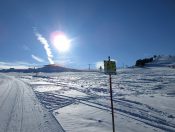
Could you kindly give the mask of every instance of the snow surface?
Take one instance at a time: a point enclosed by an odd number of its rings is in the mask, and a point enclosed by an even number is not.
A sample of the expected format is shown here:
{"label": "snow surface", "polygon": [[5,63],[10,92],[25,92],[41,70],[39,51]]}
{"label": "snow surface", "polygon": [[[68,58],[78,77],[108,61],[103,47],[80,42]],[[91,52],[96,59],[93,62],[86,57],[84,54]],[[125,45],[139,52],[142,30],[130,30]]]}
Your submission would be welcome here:
{"label": "snow surface", "polygon": [[[110,100],[109,93],[108,76],[101,73],[89,72],[84,72],[66,73],[54,73],[50,74],[40,73],[40,77],[32,77],[32,74],[13,73],[12,75],[17,77],[32,86],[36,95],[42,104],[46,108],[51,112],[64,128],[66,132],[80,132],[84,131],[89,132],[112,132],[111,120]],[[117,75],[112,76],[113,88],[115,120],[115,127],[117,132],[165,132],[175,132],[175,107],[174,103],[175,99],[175,69],[163,67],[155,68],[147,68],[122,69],[117,71]]]}
{"label": "snow surface", "polygon": [[153,67],[167,67],[175,65],[175,56],[168,56],[161,55],[157,56],[155,59],[154,57],[154,61],[150,63],[146,64],[146,66]]}
{"label": "snow surface", "polygon": [[34,93],[31,87],[25,83],[13,77],[10,77],[6,75],[2,74],[0,74],[0,131],[3,132],[64,132],[64,131],[53,115],[46,110],[39,102]]}

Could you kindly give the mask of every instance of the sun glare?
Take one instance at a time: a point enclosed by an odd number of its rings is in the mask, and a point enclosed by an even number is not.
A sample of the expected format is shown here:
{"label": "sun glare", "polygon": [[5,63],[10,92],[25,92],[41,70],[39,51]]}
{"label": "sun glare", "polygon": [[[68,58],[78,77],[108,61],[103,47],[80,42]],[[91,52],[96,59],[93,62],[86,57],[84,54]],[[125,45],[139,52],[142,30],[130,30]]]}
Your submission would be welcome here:
{"label": "sun glare", "polygon": [[70,47],[70,41],[65,34],[61,33],[57,33],[53,35],[52,40],[53,44],[59,52],[65,52],[69,51]]}

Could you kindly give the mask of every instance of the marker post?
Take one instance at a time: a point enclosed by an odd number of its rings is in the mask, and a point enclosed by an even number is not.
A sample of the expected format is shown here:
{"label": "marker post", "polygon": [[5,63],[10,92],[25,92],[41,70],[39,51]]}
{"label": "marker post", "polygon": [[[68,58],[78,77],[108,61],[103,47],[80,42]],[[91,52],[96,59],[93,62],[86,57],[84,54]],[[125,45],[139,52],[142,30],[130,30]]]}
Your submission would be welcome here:
{"label": "marker post", "polygon": [[111,105],[112,116],[112,120],[113,132],[115,132],[115,125],[114,114],[113,101],[112,86],[112,80],[111,75],[116,75],[116,65],[115,61],[111,61],[110,59],[110,55],[108,58],[108,61],[104,60],[104,70],[105,74],[108,74],[109,76],[110,91],[110,95]]}
{"label": "marker post", "polygon": [[115,132],[115,127],[114,114],[113,104],[113,100],[112,87],[111,74],[109,74],[110,87],[110,91],[111,105],[112,117],[113,131],[114,132]]}

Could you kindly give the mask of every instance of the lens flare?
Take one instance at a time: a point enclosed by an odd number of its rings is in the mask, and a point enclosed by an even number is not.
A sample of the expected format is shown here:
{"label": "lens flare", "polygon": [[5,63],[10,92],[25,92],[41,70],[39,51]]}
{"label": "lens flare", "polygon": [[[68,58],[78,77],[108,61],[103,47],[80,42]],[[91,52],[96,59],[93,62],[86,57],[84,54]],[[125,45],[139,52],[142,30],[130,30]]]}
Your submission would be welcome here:
{"label": "lens flare", "polygon": [[52,39],[51,37],[52,41],[52,42],[56,49],[60,52],[65,52],[69,51],[70,47],[70,42],[71,42],[64,33],[60,32],[56,32],[52,34]]}

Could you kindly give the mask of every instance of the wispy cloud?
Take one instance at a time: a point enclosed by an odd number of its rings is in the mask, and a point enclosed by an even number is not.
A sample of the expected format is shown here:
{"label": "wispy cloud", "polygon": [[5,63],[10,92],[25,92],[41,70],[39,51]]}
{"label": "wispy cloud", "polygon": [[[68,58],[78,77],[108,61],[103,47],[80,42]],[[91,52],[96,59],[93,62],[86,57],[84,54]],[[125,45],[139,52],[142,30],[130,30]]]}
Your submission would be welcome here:
{"label": "wispy cloud", "polygon": [[0,62],[0,69],[6,69],[10,68],[21,69],[25,69],[35,66],[35,64],[33,64],[25,62],[19,61],[15,61],[17,62]]}
{"label": "wispy cloud", "polygon": [[31,57],[35,60],[39,62],[43,62],[45,61],[41,58],[32,54]]}
{"label": "wispy cloud", "polygon": [[54,64],[53,57],[50,47],[47,40],[39,33],[35,31],[35,34],[37,38],[44,47],[45,50],[47,55],[48,61],[51,63],[49,64]]}
{"label": "wispy cloud", "polygon": [[74,63],[72,62],[74,61],[68,60],[56,60],[55,62],[59,65],[64,66],[68,66]]}
{"label": "wispy cloud", "polygon": [[59,56],[59,58],[55,60],[55,63],[62,66],[73,66],[71,65],[76,63],[74,58],[65,56],[63,55],[64,56]]}

